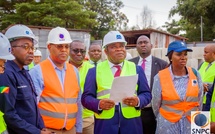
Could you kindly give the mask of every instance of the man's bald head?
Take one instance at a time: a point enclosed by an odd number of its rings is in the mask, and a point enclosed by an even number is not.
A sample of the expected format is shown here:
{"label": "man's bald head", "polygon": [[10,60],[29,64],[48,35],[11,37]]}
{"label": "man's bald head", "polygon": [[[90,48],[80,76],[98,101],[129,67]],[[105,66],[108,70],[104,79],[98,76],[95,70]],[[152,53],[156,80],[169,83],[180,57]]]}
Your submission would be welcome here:
{"label": "man's bald head", "polygon": [[205,46],[204,51],[204,58],[206,62],[210,63],[214,61],[215,61],[215,45],[213,44],[209,44]]}
{"label": "man's bald head", "polygon": [[215,44],[209,44],[204,47],[207,48],[205,47],[209,48],[211,51],[211,52],[215,53]]}
{"label": "man's bald head", "polygon": [[140,35],[142,36],[138,37],[137,42],[137,44],[139,40],[142,39],[146,39],[150,42],[149,36],[148,38],[146,35]]}

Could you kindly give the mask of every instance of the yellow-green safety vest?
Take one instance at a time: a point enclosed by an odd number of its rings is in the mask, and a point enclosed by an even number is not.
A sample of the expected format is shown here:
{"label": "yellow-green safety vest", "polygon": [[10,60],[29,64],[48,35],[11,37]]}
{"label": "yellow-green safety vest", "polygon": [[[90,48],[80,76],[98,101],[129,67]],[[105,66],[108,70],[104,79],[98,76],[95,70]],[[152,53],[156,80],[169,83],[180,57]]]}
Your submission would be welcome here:
{"label": "yellow-green safety vest", "polygon": [[[98,64],[96,69],[96,73],[97,91],[97,99],[102,99],[109,98],[110,96],[110,88],[111,88],[114,77],[111,70],[107,60]],[[140,110],[137,110],[133,107],[131,107],[125,104],[121,103],[121,105],[122,115],[126,118],[132,118],[139,117],[140,115]],[[134,63],[125,60],[122,69],[120,76],[125,76],[136,75],[136,66]],[[95,117],[98,119],[109,119],[113,117],[115,112],[115,107],[112,108],[108,110],[104,110],[99,114],[95,113]],[[136,96],[137,88],[138,88],[136,85],[136,91],[134,95]]]}
{"label": "yellow-green safety vest", "polygon": [[[207,68],[209,63],[208,62],[204,62],[201,66],[199,70],[200,76],[201,74],[202,82],[205,83],[212,85],[213,83],[213,81],[215,77],[215,63],[213,63],[206,71],[206,67]],[[206,102],[206,93],[203,97],[203,104],[207,103]]]}
{"label": "yellow-green safety vest", "polygon": [[[89,69],[93,67],[93,65],[92,65],[88,62],[83,62],[83,63],[80,69],[79,68],[80,81],[80,85],[82,93],[83,93],[84,87],[86,76],[88,72]],[[94,115],[94,112],[91,111],[85,108],[83,108],[82,117],[83,118],[85,118],[90,117]]]}
{"label": "yellow-green safety vest", "polygon": [[34,67],[34,63],[32,61],[31,64],[28,65],[28,68],[29,70],[33,68]]}
{"label": "yellow-green safety vest", "polygon": [[6,131],[7,127],[3,117],[4,114],[0,111],[0,134],[1,134]]}
{"label": "yellow-green safety vest", "polygon": [[[213,92],[212,96],[210,110],[210,114],[211,122],[215,122],[215,84],[214,86]],[[215,81],[215,80],[214,79],[214,81]]]}

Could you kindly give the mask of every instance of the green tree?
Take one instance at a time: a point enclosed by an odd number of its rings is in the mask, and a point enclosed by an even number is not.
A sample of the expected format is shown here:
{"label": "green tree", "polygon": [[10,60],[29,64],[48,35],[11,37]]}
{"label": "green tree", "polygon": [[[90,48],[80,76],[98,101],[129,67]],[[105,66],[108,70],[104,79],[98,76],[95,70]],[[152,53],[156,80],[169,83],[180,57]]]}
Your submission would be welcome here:
{"label": "green tree", "polygon": [[91,34],[94,39],[100,39],[110,30],[120,30],[127,27],[128,20],[126,16],[119,10],[123,7],[123,3],[119,0],[40,0],[40,2],[35,2],[35,0],[0,0],[0,28],[3,29],[12,24],[23,23],[21,24],[40,26],[49,26],[51,27],[60,26],[68,28],[81,29],[88,29],[92,30]]}
{"label": "green tree", "polygon": [[214,5],[215,5],[215,1],[213,0],[177,0],[177,5],[172,8],[170,12],[169,17],[171,17],[175,15],[176,14],[180,14],[178,15],[182,16],[180,26],[182,29],[186,31],[186,37],[189,38],[190,41],[200,41],[201,23],[201,15],[203,19],[203,34],[204,39],[202,40],[211,40],[215,38],[215,13],[214,15],[215,10]]}
{"label": "green tree", "polygon": [[11,24],[21,23],[22,24],[40,26],[49,26],[51,27],[60,26],[68,28],[81,29],[89,29],[96,25],[95,16],[96,18],[97,13],[91,11],[83,10],[84,9],[83,5],[79,5],[79,1],[73,0],[41,0],[40,2],[30,1],[30,0],[27,2],[19,2],[15,4],[11,3],[12,6],[6,10],[1,10],[0,19],[1,17],[1,28],[4,28]]}
{"label": "green tree", "polygon": [[13,13],[14,13],[14,8],[15,10],[14,5],[16,4],[26,2],[34,2],[34,0],[1,0],[0,3],[1,10],[6,14]]}
{"label": "green tree", "polygon": [[170,22],[165,22],[165,25],[161,26],[165,28],[166,28],[167,31],[172,34],[179,34],[180,30],[182,30],[180,26],[179,21],[177,21],[173,19],[172,22],[168,23]]}
{"label": "green tree", "polygon": [[84,2],[86,10],[89,10],[98,13],[96,19],[97,23],[98,22],[97,26],[93,27],[92,30],[91,34],[94,38],[95,39],[102,39],[103,36],[110,30],[122,30],[122,29],[127,27],[128,20],[125,14],[124,14],[119,10],[124,6],[123,3],[119,0],[84,0]]}

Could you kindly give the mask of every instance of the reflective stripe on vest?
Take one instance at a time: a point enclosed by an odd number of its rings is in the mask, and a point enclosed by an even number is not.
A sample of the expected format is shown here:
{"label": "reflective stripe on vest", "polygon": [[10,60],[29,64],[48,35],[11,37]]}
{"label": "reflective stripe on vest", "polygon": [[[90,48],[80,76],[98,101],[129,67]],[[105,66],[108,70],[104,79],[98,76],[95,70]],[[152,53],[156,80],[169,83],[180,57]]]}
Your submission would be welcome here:
{"label": "reflective stripe on vest", "polygon": [[183,117],[181,116],[186,116],[189,121],[190,121],[190,117],[191,111],[198,110],[199,103],[198,94],[199,92],[197,79],[195,75],[192,70],[192,68],[188,67],[188,73],[189,77],[185,99],[186,100],[181,100],[175,89],[171,76],[169,69],[170,68],[167,68],[161,71],[160,70],[158,75],[159,75],[162,92],[162,102],[161,106],[159,110],[160,114],[167,120],[174,123],[178,121]]}
{"label": "reflective stripe on vest", "polygon": [[76,98],[65,98],[51,97],[41,97],[39,102],[43,102],[58,103],[62,103],[67,102],[69,104],[74,104],[78,101],[77,100]]}
{"label": "reflective stripe on vest", "polygon": [[[82,93],[83,93],[84,87],[86,76],[88,72],[89,69],[95,66],[91,65],[88,61],[85,62],[83,62],[83,63],[80,69],[79,68],[80,81],[80,85]],[[85,108],[86,107],[83,107],[82,116],[82,118],[85,118],[90,117],[94,115],[94,112]]]}
{"label": "reflective stripe on vest", "polygon": [[[103,62],[102,62],[97,65],[96,72],[97,91],[97,99],[102,99],[111,97],[110,96],[110,90],[114,77],[111,70],[107,60]],[[123,116],[126,118],[132,118],[139,117],[140,115],[140,110],[137,110],[133,107],[128,106],[124,104],[121,104],[121,108]],[[136,75],[136,65],[133,63],[128,61],[124,61],[124,65],[123,65],[121,74],[119,75],[123,76]],[[103,110],[101,114],[99,114],[95,113],[95,117],[98,119],[109,119],[113,117],[115,112],[115,107],[114,107],[109,110]],[[137,87],[136,85],[136,89],[137,91]],[[134,95],[136,95],[135,93]]]}
{"label": "reflective stripe on vest", "polygon": [[97,98],[99,98],[108,94],[110,94],[110,89],[105,89],[107,90],[104,90],[97,92]]}
{"label": "reflective stripe on vest", "polygon": [[3,117],[4,114],[0,111],[0,134],[4,132],[5,132],[7,127]]}
{"label": "reflective stripe on vest", "polygon": [[66,64],[66,68],[64,82],[64,89],[62,89],[62,87],[54,68],[50,60],[47,59],[45,60],[39,64],[41,68],[44,82],[44,88],[40,97],[40,100],[38,106],[40,110],[42,117],[44,121],[45,127],[55,129],[60,129],[64,127],[65,121],[66,121],[65,129],[69,130],[75,125],[76,121],[76,116],[78,109],[77,105],[77,101],[78,93],[80,90],[78,83],[78,79],[76,75],[76,73],[73,66],[67,63]]}
{"label": "reflective stripe on vest", "polygon": [[[208,62],[204,62],[201,66],[199,70],[200,76],[201,74],[202,82],[204,83],[208,83],[206,84],[212,85],[213,83],[213,81],[215,77],[215,72],[214,74],[215,67],[215,63],[213,63],[206,71],[206,67],[207,68],[209,64]],[[204,94],[203,100],[203,104],[207,103],[206,102],[206,94]]]}
{"label": "reflective stripe on vest", "polygon": [[[65,117],[65,113],[49,112],[51,111],[40,109],[40,113],[43,115],[56,118],[63,119],[64,121]],[[76,113],[70,113],[72,114],[68,114],[67,116],[69,119],[74,118],[76,117]]]}

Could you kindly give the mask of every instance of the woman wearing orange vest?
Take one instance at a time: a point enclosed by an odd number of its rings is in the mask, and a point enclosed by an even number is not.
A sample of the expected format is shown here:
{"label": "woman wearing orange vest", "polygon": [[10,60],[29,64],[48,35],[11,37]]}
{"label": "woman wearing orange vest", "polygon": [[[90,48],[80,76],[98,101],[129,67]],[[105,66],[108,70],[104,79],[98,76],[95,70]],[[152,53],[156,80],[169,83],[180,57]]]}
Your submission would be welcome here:
{"label": "woman wearing orange vest", "polygon": [[201,79],[200,75],[195,69],[186,66],[187,60],[187,52],[192,52],[192,50],[188,48],[184,42],[180,41],[175,41],[170,43],[168,47],[167,55],[170,62],[169,66],[165,69],[160,71],[154,78],[154,82],[152,92],[152,105],[154,113],[157,119],[157,123],[156,134],[187,134],[191,132],[191,120],[190,122],[191,111],[201,110],[202,106],[203,85]]}

